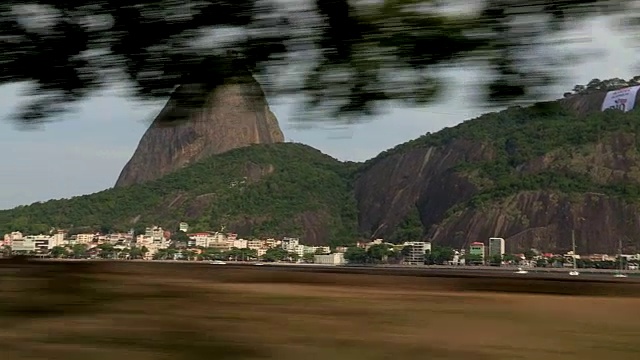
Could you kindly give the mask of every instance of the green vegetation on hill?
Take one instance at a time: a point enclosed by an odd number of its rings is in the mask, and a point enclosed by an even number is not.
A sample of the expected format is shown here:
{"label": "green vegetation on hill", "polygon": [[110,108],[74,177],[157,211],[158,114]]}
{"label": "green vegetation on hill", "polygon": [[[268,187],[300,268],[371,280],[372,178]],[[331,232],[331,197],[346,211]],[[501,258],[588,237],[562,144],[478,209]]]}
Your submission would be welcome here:
{"label": "green vegetation on hill", "polygon": [[390,242],[398,244],[410,241],[417,241],[421,240],[424,234],[424,228],[421,220],[419,211],[417,206],[413,206],[409,212],[391,234],[388,239]]}
{"label": "green vegetation on hill", "polygon": [[640,85],[640,76],[636,76],[628,80],[626,80],[619,78],[614,78],[605,80],[601,80],[596,78],[591,80],[590,82],[585,85],[575,85],[571,92],[565,92],[564,96],[567,97],[577,94],[585,94],[604,91],[616,90],[625,87]]}
{"label": "green vegetation on hill", "polygon": [[580,116],[555,101],[538,103],[529,107],[513,107],[500,112],[490,113],[435,133],[430,133],[386,151],[366,162],[360,170],[364,171],[384,158],[419,148],[446,146],[454,141],[463,139],[485,144],[493,149],[494,159],[485,162],[463,163],[456,166],[454,170],[471,178],[479,187],[480,191],[466,205],[476,206],[526,190],[555,190],[566,193],[598,192],[632,201],[640,200],[640,182],[626,181],[600,183],[583,171],[576,171],[567,166],[547,167],[534,172],[523,172],[523,166],[534,159],[553,153],[555,162],[568,162],[589,144],[604,143],[617,134],[625,134],[636,138],[635,154],[639,153],[640,114],[637,110],[626,113],[613,110]]}
{"label": "green vegetation on hill", "polygon": [[[32,233],[48,232],[51,227],[100,229],[125,231],[132,227],[140,231],[146,226],[157,224],[173,231],[179,221],[189,221],[193,231],[216,230],[223,226],[246,237],[285,236],[303,236],[305,230],[312,229],[322,240],[335,244],[349,243],[357,237],[357,206],[351,190],[354,179],[380,160],[418,148],[444,147],[461,140],[484,144],[492,155],[488,161],[459,163],[452,170],[476,184],[478,190],[469,201],[450,209],[450,213],[465,206],[481,206],[525,191],[550,190],[568,194],[596,192],[618,197],[630,202],[640,201],[640,166],[615,182],[586,170],[592,165],[587,155],[594,152],[596,144],[614,144],[622,135],[626,140],[624,159],[629,164],[640,163],[639,138],[640,122],[638,110],[625,113],[612,110],[579,116],[558,102],[542,102],[526,108],[513,107],[503,111],[487,114],[433,134],[428,134],[384,152],[363,164],[343,163],[305,145],[288,143],[269,145],[256,145],[215,156],[150,183],[103,191],[95,194],[34,204],[0,212],[0,234],[17,229]],[[399,242],[415,239],[425,233],[417,207],[402,218],[396,229],[389,229],[388,240]],[[602,85],[608,88],[620,82],[612,81],[603,85],[593,81],[584,88],[576,87],[576,93],[590,92]],[[541,166],[531,167],[533,160],[548,158]],[[635,146],[628,147],[629,139],[635,139]]]}
{"label": "green vegetation on hill", "polygon": [[51,227],[105,229],[125,231],[133,227],[139,230],[154,223],[173,231],[179,221],[188,221],[194,231],[216,230],[225,225],[229,231],[237,231],[244,236],[303,236],[303,222],[321,230],[328,230],[328,241],[335,244],[352,241],[356,230],[356,205],[348,184],[353,164],[344,164],[308,146],[290,143],[268,145],[256,145],[231,151],[195,164],[153,182],[129,187],[113,189],[69,199],[47,201],[0,212],[0,234],[17,230],[33,233],[48,232]]}
{"label": "green vegetation on hill", "polygon": [[[529,141],[521,141],[518,145],[529,150],[544,154],[554,147],[568,145],[564,140],[568,140],[572,144],[584,144],[599,139],[602,132],[610,131],[636,131],[636,126],[629,126],[629,115],[632,119],[638,116],[632,113],[608,112],[607,115],[600,113],[581,118],[556,101],[540,102],[528,107],[515,106],[499,112],[488,113],[463,122],[457,126],[445,128],[435,133],[429,133],[391,148],[366,161],[360,171],[364,170],[381,159],[416,148],[446,145],[456,139],[480,140],[498,146],[505,143],[511,136],[519,140],[526,139]],[[565,95],[582,95],[596,92],[613,90],[628,86],[640,85],[640,75],[629,80],[625,80],[617,78],[605,80],[594,79],[585,85],[576,85],[573,90]],[[617,119],[621,116],[627,119],[626,124],[621,124]],[[601,120],[607,123],[600,127]]]}
{"label": "green vegetation on hill", "polygon": [[[639,113],[634,111],[627,113],[609,110],[580,117],[565,110],[556,102],[538,104],[526,109],[510,109],[503,112],[488,115],[483,121],[469,122],[466,128],[462,128],[456,137],[472,139],[492,145],[495,152],[495,158],[490,161],[478,163],[464,163],[457,166],[457,171],[468,174],[475,174],[477,183],[485,184],[471,201],[472,206],[527,190],[555,190],[566,193],[598,192],[632,201],[640,200],[640,183],[627,181],[600,183],[587,173],[575,170],[567,166],[547,166],[536,171],[523,171],[523,166],[535,159],[547,155],[554,154],[554,162],[570,162],[586,145],[607,141],[615,134],[637,134],[639,129]],[[638,150],[638,139],[633,150],[636,154]]]}

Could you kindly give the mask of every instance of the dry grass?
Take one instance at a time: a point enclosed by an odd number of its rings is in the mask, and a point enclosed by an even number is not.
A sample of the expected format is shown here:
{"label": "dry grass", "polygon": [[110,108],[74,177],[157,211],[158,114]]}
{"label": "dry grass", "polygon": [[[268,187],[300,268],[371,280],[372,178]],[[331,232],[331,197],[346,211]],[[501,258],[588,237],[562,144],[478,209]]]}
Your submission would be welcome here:
{"label": "dry grass", "polygon": [[296,274],[265,269],[229,270],[198,272],[191,268],[168,265],[57,265],[0,267],[0,360],[45,359],[139,360],[154,359],[329,359],[341,360],[380,359],[588,359],[614,355],[618,359],[636,359],[640,353],[640,297],[561,296],[452,290],[467,286],[450,279],[419,279],[410,277],[328,274]]}

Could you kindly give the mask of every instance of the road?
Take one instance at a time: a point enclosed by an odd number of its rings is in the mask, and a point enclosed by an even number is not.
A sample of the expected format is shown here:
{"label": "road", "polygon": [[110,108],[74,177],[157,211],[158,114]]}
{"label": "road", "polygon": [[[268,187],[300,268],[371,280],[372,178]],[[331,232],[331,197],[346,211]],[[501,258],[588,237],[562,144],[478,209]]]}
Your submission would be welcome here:
{"label": "road", "polygon": [[[262,266],[257,266],[252,263],[228,262],[223,265],[214,264],[204,261],[199,262],[193,261],[135,261],[121,261],[127,263],[143,263],[151,265],[156,264],[173,264],[180,266],[206,267],[214,271],[224,272],[228,270],[249,269],[269,271],[282,271],[309,272],[333,274],[339,273],[350,274],[385,275],[429,277],[454,278],[512,278],[550,280],[573,280],[579,282],[617,282],[640,283],[640,271],[627,271],[628,278],[614,278],[615,270],[585,269],[579,269],[580,276],[569,276],[570,269],[553,269],[539,268],[527,269],[529,274],[514,274],[517,269],[509,267],[463,267],[429,266],[334,266],[307,264],[282,264],[266,263]],[[38,261],[109,261],[107,260],[49,260],[35,260]]]}
{"label": "road", "polygon": [[[632,273],[626,278],[613,278],[614,271],[581,271],[579,276],[572,276],[568,274],[571,269],[558,269],[564,271],[539,271],[529,270],[529,274],[515,274],[516,269],[498,268],[485,267],[481,268],[466,267],[454,268],[428,267],[396,267],[374,266],[331,266],[309,265],[294,266],[288,265],[265,265],[260,268],[278,271],[292,271],[326,273],[335,273],[383,275],[454,278],[513,278],[559,280],[570,280],[596,282],[627,282],[640,283],[640,273],[636,272]],[[245,268],[250,265],[228,263],[224,265],[213,265],[207,264],[208,266],[229,269]]]}

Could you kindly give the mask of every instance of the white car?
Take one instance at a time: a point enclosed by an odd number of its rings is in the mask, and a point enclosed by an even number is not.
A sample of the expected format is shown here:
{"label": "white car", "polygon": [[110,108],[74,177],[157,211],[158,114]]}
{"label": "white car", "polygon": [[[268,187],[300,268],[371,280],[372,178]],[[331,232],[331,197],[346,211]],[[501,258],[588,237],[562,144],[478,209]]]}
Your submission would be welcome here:
{"label": "white car", "polygon": [[261,262],[257,262],[252,265],[260,266],[262,266],[265,264]]}
{"label": "white car", "polygon": [[215,265],[226,265],[226,262],[225,262],[218,260],[213,260],[215,261],[211,261],[210,264]]}
{"label": "white car", "polygon": [[528,274],[528,271],[525,270],[520,267],[518,267],[517,271],[513,272],[516,274]]}

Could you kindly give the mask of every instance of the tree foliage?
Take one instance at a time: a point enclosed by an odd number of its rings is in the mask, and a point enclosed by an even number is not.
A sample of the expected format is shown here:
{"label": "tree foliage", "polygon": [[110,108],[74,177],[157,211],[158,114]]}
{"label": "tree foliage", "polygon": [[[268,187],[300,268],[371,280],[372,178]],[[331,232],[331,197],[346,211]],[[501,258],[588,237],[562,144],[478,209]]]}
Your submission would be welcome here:
{"label": "tree foliage", "polygon": [[[466,13],[447,11],[446,7],[460,5],[459,1],[397,0],[378,2],[357,2],[345,0],[316,0],[291,7],[289,3],[261,0],[211,0],[189,1],[163,0],[5,0],[0,6],[0,83],[29,82],[33,101],[18,115],[24,121],[36,121],[69,109],[69,104],[92,95],[109,83],[127,81],[136,95],[143,98],[166,98],[178,84],[196,83],[210,89],[236,77],[239,69],[248,70],[260,77],[271,94],[303,94],[309,108],[328,109],[335,115],[367,114],[378,110],[382,101],[401,100],[413,104],[423,104],[436,98],[443,82],[436,72],[446,66],[460,66],[463,60],[479,61],[493,74],[484,88],[488,99],[500,103],[536,98],[559,75],[561,62],[543,50],[554,33],[578,24],[581,19],[606,13],[618,13],[632,19],[635,15],[628,0],[620,0],[612,7],[607,0],[515,1],[489,0],[478,2]],[[191,97],[182,98],[187,106]]]}
{"label": "tree foliage", "polygon": [[414,205],[404,218],[391,234],[388,239],[391,242],[397,244],[413,241],[421,241],[424,232],[424,228],[420,216],[418,207]]}
{"label": "tree foliage", "polygon": [[291,257],[291,254],[285,250],[279,247],[275,247],[277,248],[272,248],[268,249],[264,255],[262,257],[263,260],[269,262],[285,261]]}
{"label": "tree foliage", "polygon": [[188,235],[185,232],[178,230],[171,234],[171,239],[177,242],[184,243],[188,243],[190,239]]}
{"label": "tree foliage", "polygon": [[483,258],[481,255],[477,254],[472,254],[468,253],[464,255],[465,263],[467,265],[478,265],[483,263]]}
{"label": "tree foliage", "polygon": [[432,245],[432,248],[425,255],[425,264],[430,265],[442,265],[447,262],[452,260],[455,254],[454,250],[451,248],[446,246]]}
{"label": "tree foliage", "polygon": [[369,262],[369,258],[366,250],[360,247],[349,247],[345,253],[344,257],[347,262],[358,264],[363,264]]}
{"label": "tree foliage", "polygon": [[628,80],[626,80],[619,78],[614,78],[605,80],[601,80],[596,78],[593,79],[585,85],[576,84],[571,91],[564,94],[564,97],[569,97],[573,95],[581,95],[599,92],[615,90],[626,87],[640,85],[640,76],[636,76]]}

